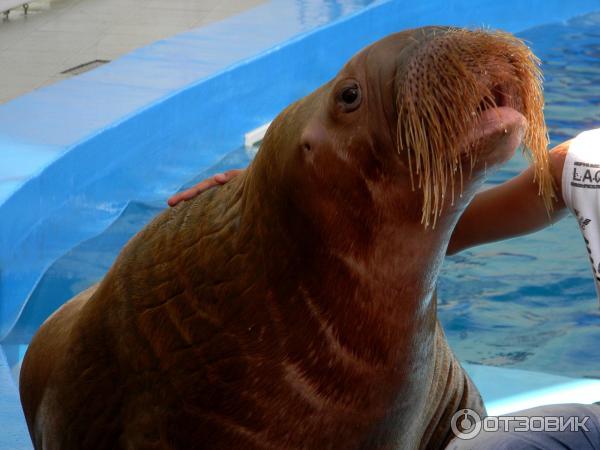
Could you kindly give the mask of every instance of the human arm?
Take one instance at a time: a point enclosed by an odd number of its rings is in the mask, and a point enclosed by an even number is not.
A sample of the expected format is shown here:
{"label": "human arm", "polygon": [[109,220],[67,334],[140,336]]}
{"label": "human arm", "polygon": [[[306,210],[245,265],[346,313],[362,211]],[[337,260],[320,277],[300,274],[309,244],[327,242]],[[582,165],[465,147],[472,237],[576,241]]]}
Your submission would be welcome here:
{"label": "human arm", "polygon": [[530,167],[517,176],[500,185],[478,193],[462,215],[450,239],[447,254],[451,255],[473,246],[523,235],[539,230],[559,220],[566,215],[567,209],[562,194],[561,188],[562,174],[565,159],[571,141],[566,141],[550,151],[550,168],[556,191],[556,198],[551,213],[547,212],[542,198],[538,193],[538,185],[534,181],[534,169]]}

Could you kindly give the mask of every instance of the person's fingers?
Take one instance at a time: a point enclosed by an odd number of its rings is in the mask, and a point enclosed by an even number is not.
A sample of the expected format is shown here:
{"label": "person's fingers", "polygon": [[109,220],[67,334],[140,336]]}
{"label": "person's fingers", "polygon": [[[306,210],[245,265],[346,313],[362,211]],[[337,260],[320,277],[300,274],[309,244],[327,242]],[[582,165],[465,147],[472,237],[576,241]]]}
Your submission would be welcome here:
{"label": "person's fingers", "polygon": [[220,184],[224,184],[226,183],[236,176],[243,172],[243,169],[232,169],[222,173],[215,174],[213,178],[216,182]]}
{"label": "person's fingers", "polygon": [[175,206],[176,204],[180,202],[179,197],[177,194],[172,196],[167,200],[167,205],[171,206]]}
{"label": "person's fingers", "polygon": [[178,193],[169,198],[167,202],[170,207],[174,206],[183,201],[189,200],[193,198],[204,191],[209,189],[215,186],[225,184],[244,170],[240,169],[234,169],[221,173],[215,174],[213,177],[206,179],[186,190]]}
{"label": "person's fingers", "polygon": [[170,207],[174,207],[175,206],[179,203],[184,200],[183,196],[183,192],[179,193],[178,193],[170,197],[167,201],[167,202]]}
{"label": "person's fingers", "polygon": [[179,203],[194,197],[198,192],[195,188],[191,188],[189,189],[181,192],[175,195],[168,199],[168,202],[169,206],[175,206]]}
{"label": "person's fingers", "polygon": [[206,190],[219,184],[214,180],[214,176],[201,182],[184,191],[178,193],[168,199],[168,206],[174,206],[182,201],[189,200],[193,198],[202,192]]}
{"label": "person's fingers", "polygon": [[213,179],[214,181],[219,184],[225,184],[228,180],[228,179],[225,173],[214,174]]}
{"label": "person's fingers", "polygon": [[181,198],[179,194],[175,194],[168,199],[167,202],[170,207],[176,206],[181,200]]}

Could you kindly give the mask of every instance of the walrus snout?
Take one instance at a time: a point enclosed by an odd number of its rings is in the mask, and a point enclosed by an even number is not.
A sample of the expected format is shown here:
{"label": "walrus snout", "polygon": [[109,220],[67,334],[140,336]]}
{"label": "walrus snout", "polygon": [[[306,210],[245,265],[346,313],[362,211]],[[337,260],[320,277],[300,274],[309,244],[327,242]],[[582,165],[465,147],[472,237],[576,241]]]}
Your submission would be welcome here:
{"label": "walrus snout", "polygon": [[[472,161],[473,167],[478,166],[488,170],[506,162],[512,157],[516,149],[521,145],[528,126],[526,118],[519,111],[507,106],[500,106],[491,108],[486,108],[479,117],[478,124],[467,137],[464,145],[465,153],[463,157]],[[478,156],[475,160],[471,155]]]}
{"label": "walrus snout", "polygon": [[495,107],[503,107],[512,106],[510,101],[514,97],[509,93],[510,89],[510,86],[503,84],[496,84],[491,90],[491,98],[482,98],[482,99],[477,109],[482,112]]}
{"label": "walrus snout", "polygon": [[[503,162],[522,142],[529,151],[535,163],[540,190],[550,206],[553,192],[548,170],[547,135],[543,114],[542,76],[539,67],[539,61],[522,41],[507,33],[477,30],[432,27],[415,31],[409,60],[397,79],[398,141],[399,152],[407,152],[411,177],[417,176],[417,184],[424,194],[422,222],[427,225],[441,215],[447,188],[454,194],[456,182],[462,187],[464,174],[472,174],[474,169],[489,167],[497,162]],[[473,136],[479,136],[478,145],[467,145]],[[490,123],[494,116],[490,111],[495,111],[499,121],[492,127]],[[501,133],[496,140],[489,133],[496,129]],[[516,144],[515,148],[509,150],[506,143]],[[510,138],[501,135],[512,131]],[[469,160],[465,169],[465,152]]]}

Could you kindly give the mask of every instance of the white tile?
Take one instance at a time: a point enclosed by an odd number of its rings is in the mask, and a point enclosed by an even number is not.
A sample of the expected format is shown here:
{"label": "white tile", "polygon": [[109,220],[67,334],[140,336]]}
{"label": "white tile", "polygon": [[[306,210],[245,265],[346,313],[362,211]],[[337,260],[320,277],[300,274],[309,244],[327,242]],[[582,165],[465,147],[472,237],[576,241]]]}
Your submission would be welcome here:
{"label": "white tile", "polygon": [[97,59],[113,60],[137,48],[205,24],[223,19],[242,10],[261,4],[267,0],[32,0],[28,16],[23,15],[22,10],[13,11],[8,22],[0,22],[0,102],[64,78],[59,72],[80,64]]}
{"label": "white tile", "polygon": [[54,74],[44,70],[36,73],[22,73],[15,71],[3,73],[0,79],[0,85],[4,90],[8,87],[20,88],[30,86],[36,87],[42,84]]}
{"label": "white tile", "polygon": [[[139,36],[147,36],[151,39],[149,42],[171,36],[187,29],[189,20],[188,18],[182,18],[181,21],[177,21],[172,23],[162,23],[158,22],[154,25],[144,24],[116,24],[109,27],[105,36],[107,38],[112,35],[119,36],[128,36],[132,35]],[[150,27],[152,27],[152,32],[148,32]]]}
{"label": "white tile", "polygon": [[126,49],[133,49],[143,45],[146,45],[160,38],[160,35],[153,33],[138,34],[120,33],[108,33],[99,39],[96,45],[100,48],[105,47],[122,47]]}
{"label": "white tile", "polygon": [[100,40],[98,34],[93,32],[75,32],[59,31],[55,32],[47,31],[33,31],[23,39],[11,46],[12,50],[53,52],[60,53],[71,51],[78,48],[85,48]]}
{"label": "white tile", "polygon": [[38,67],[43,66],[59,65],[72,56],[72,52],[37,51],[33,49],[27,50],[9,49],[0,52],[0,61],[5,62],[7,67],[2,71],[10,70],[15,67],[23,67],[31,71]]}
{"label": "white tile", "polygon": [[[0,33],[0,52],[6,49],[10,48],[21,41],[27,37],[27,33],[16,32],[18,33]],[[1,64],[1,59],[0,62]]]}
{"label": "white tile", "polygon": [[215,9],[208,13],[205,17],[200,23],[199,26],[205,25],[214,22],[220,21],[238,13],[237,11],[231,11],[224,9]]}
{"label": "white tile", "polygon": [[92,18],[70,14],[67,15],[55,17],[40,25],[37,30],[47,32],[83,32],[100,34],[106,31],[110,26],[110,21],[98,20],[98,18]]}
{"label": "white tile", "polygon": [[209,11],[218,6],[223,0],[205,0],[201,1],[193,0],[173,0],[166,2],[163,0],[135,0],[134,3],[138,8],[160,9],[165,10],[176,10],[193,11],[191,10]]}
{"label": "white tile", "polygon": [[224,0],[219,2],[215,9],[220,10],[232,12],[239,12],[244,11],[248,9],[253,8],[262,4],[265,3],[265,0]]}

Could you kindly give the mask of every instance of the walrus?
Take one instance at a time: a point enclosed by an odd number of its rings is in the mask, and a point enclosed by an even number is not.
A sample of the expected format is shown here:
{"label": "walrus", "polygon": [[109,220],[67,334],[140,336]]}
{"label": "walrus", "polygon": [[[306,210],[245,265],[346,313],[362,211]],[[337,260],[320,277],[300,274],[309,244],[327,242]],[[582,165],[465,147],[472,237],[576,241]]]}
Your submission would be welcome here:
{"label": "walrus", "polygon": [[224,186],[206,192],[163,213],[129,241],[103,280],[63,305],[43,325],[32,340],[22,366],[19,393],[35,449],[440,449],[452,438],[450,418],[460,408],[485,413],[479,394],[450,350],[436,316],[435,284],[453,226],[489,171],[508,160],[523,142],[535,162],[540,192],[550,205],[554,190],[549,177],[540,72],[536,58],[524,44],[506,33],[428,26],[394,34],[362,50],[328,83],[285,109],[271,124],[260,150],[248,170]]}

